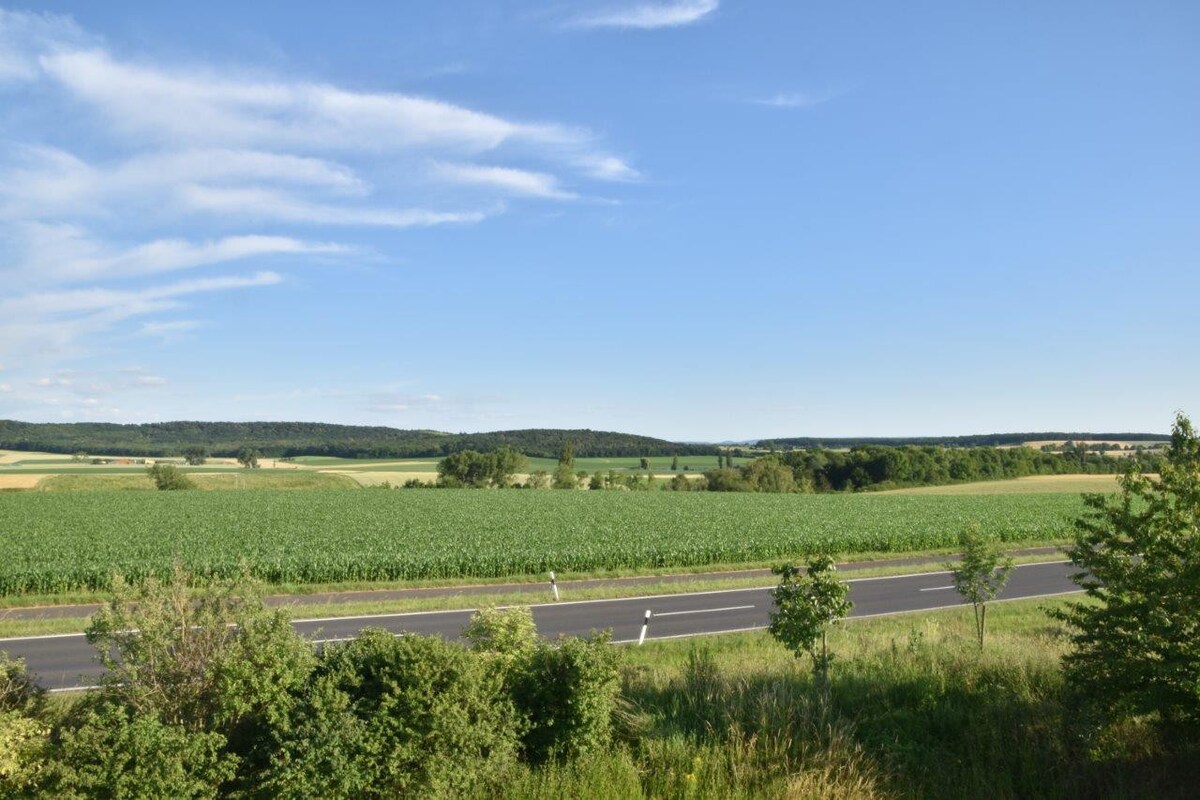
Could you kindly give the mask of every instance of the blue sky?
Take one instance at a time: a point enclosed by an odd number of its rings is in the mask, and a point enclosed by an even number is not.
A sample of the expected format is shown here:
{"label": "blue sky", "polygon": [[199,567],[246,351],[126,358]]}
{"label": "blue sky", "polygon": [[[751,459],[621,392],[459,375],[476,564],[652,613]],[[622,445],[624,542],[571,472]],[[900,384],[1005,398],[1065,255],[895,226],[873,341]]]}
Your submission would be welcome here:
{"label": "blue sky", "polygon": [[586,426],[686,439],[738,439],[762,436],[950,434],[1012,430],[1165,430],[1175,409],[1200,413],[1200,274],[1200,5],[1193,3],[838,3],[603,0],[555,3],[57,3],[0,9],[0,417],[32,420],[294,419],[456,430]]}

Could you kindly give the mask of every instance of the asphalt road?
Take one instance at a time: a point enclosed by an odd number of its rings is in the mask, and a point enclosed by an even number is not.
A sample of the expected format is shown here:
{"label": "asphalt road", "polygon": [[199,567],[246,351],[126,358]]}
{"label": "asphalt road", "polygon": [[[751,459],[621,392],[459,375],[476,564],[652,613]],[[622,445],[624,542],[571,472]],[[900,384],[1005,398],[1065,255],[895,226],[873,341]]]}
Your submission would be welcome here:
{"label": "asphalt road", "polygon": [[[545,636],[584,635],[596,630],[612,629],[615,643],[637,642],[646,610],[652,611],[646,640],[673,638],[759,629],[767,625],[771,602],[768,587],[645,597],[569,602],[531,606],[540,633]],[[946,571],[929,573],[849,580],[854,618],[934,609],[963,604]],[[82,634],[59,635],[0,639],[0,651],[24,660],[43,687],[53,690],[66,690],[93,685],[100,673],[93,650]],[[319,644],[351,639],[365,628],[383,628],[395,633],[433,634],[455,639],[470,619],[474,609],[295,620],[297,631]],[[1017,599],[1061,594],[1079,590],[1068,577],[1077,569],[1067,562],[1018,565],[1000,599]]]}

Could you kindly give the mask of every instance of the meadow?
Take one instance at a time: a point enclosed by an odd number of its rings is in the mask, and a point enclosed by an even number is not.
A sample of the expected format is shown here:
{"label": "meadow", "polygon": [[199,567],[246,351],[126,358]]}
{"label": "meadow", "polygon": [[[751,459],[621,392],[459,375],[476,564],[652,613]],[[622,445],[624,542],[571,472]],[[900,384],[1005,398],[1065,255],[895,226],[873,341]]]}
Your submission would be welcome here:
{"label": "meadow", "polygon": [[1066,538],[1082,506],[1077,494],[1023,494],[980,496],[801,495],[442,490],[436,491],[264,491],[0,493],[0,529],[4,530],[6,555],[0,566],[0,595],[106,589],[114,572],[136,580],[150,574],[165,575],[175,558],[201,575],[232,575],[244,564],[266,583],[318,583],[514,576],[627,569],[661,569],[793,559],[814,552],[904,552],[954,546],[963,526],[979,521],[988,532],[1008,542],[1056,541]]}

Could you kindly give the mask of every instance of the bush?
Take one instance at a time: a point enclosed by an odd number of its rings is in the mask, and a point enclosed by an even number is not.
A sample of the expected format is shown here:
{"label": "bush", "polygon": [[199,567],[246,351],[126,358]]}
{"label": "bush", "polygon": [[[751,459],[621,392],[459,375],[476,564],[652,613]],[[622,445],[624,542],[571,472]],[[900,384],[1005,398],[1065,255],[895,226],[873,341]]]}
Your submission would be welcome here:
{"label": "bush", "polygon": [[526,719],[529,727],[523,738],[523,756],[534,763],[571,758],[604,749],[612,739],[612,718],[619,689],[619,653],[611,646],[607,634],[587,639],[571,637],[554,644],[541,642],[515,663],[509,682],[516,708]]}
{"label": "bush", "polygon": [[198,798],[217,797],[222,783],[233,777],[237,758],[222,752],[225,741],[221,734],[189,731],[181,725],[167,724],[154,717],[96,698],[89,698],[77,709],[73,723],[58,732],[56,746],[39,782],[44,796],[77,798],[92,797],[129,798]]}
{"label": "bush", "polygon": [[273,768],[262,789],[272,797],[352,796],[357,797],[432,797],[456,795],[491,784],[514,763],[521,726],[512,705],[502,690],[502,675],[466,649],[434,637],[398,636],[374,629],[345,645],[329,650],[320,663],[310,688],[278,742]]}
{"label": "bush", "polygon": [[155,464],[147,469],[147,473],[154,482],[158,490],[183,490],[195,488],[195,483],[184,473],[175,466],[168,464]]}

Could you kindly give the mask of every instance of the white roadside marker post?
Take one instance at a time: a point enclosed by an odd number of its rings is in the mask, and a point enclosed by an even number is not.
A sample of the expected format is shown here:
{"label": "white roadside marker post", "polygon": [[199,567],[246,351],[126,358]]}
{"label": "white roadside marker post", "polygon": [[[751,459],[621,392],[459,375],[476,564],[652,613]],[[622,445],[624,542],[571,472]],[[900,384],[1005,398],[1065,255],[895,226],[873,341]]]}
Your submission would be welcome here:
{"label": "white roadside marker post", "polygon": [[550,580],[550,584],[554,601],[559,601],[559,590],[556,583],[556,579],[554,571],[550,571],[549,574]]}
{"label": "white roadside marker post", "polygon": [[638,641],[639,646],[643,644],[647,633],[649,622],[651,618],[651,610],[646,610],[641,630]]}

